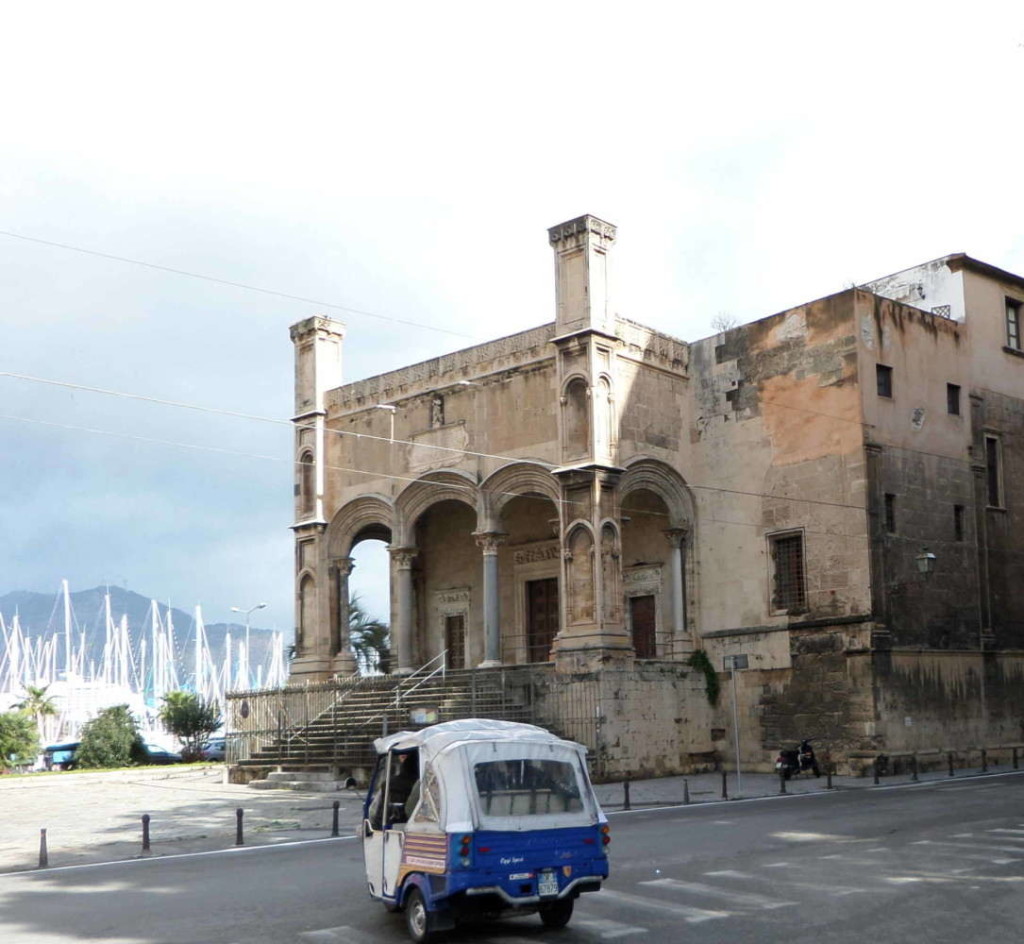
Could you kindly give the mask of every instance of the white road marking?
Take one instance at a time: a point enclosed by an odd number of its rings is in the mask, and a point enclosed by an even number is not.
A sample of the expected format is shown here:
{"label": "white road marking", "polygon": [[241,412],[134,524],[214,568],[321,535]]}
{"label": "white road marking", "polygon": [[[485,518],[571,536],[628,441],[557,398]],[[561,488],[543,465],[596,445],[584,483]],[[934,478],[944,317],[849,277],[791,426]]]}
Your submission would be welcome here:
{"label": "white road marking", "polygon": [[591,899],[591,904],[609,903],[616,902],[634,907],[662,911],[682,918],[688,923],[701,923],[708,920],[730,917],[732,912],[722,911],[715,911],[682,905],[617,891],[603,886],[601,893]]}
{"label": "white road marking", "polygon": [[[865,888],[793,881],[786,879],[781,882],[790,887],[828,893],[834,897],[841,897],[851,894],[865,893],[871,890]],[[749,881],[766,882],[774,886],[780,884],[778,879],[731,870],[723,870],[716,872],[707,872],[706,875],[727,878],[736,878]],[[847,864],[868,864],[874,866],[881,864],[869,861],[862,863],[857,860],[846,860]],[[784,862],[776,865],[789,865]]]}
{"label": "white road marking", "polygon": [[1001,838],[1006,841],[1017,841],[1024,842],[1024,830],[1020,829],[1002,828],[994,828],[986,831],[990,833],[1007,834],[1013,834],[1011,835],[1002,835]]}
{"label": "white road marking", "polygon": [[609,919],[574,918],[572,923],[574,927],[579,926],[595,931],[604,939],[613,939],[635,934],[648,933],[648,928],[628,925]]}
{"label": "white road marking", "polygon": [[348,926],[339,926],[331,928],[298,933],[299,939],[314,944],[355,944],[357,938],[353,929]]}
{"label": "white road marking", "polygon": [[795,906],[797,902],[769,898],[755,893],[741,892],[695,882],[687,882],[670,878],[666,878],[637,883],[642,886],[651,886],[701,895],[708,897],[724,899],[739,906],[754,907],[765,909],[772,909],[789,906]]}
{"label": "white road marking", "polygon": [[911,843],[911,845],[943,846],[966,849],[973,849],[982,851],[997,852],[1024,853],[1024,848],[1018,847],[1010,847],[990,845],[981,843],[957,842],[924,840],[920,840]]}

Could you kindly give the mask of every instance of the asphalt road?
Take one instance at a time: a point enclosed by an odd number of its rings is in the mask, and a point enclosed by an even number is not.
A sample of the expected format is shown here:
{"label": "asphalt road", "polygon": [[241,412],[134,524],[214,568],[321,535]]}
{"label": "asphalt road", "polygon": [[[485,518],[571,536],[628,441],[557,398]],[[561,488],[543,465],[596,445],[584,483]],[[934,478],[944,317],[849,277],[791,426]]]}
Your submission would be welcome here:
{"label": "asphalt road", "polygon": [[[1024,924],[1024,775],[998,775],[897,788],[814,794],[613,815],[612,878],[601,892],[581,897],[569,929],[545,932],[536,916],[454,931],[448,941],[487,944],[636,942],[858,942],[1019,942]],[[57,944],[94,939],[116,944],[383,944],[407,941],[402,920],[367,898],[358,842],[348,838],[0,876],[0,939],[6,944]]]}

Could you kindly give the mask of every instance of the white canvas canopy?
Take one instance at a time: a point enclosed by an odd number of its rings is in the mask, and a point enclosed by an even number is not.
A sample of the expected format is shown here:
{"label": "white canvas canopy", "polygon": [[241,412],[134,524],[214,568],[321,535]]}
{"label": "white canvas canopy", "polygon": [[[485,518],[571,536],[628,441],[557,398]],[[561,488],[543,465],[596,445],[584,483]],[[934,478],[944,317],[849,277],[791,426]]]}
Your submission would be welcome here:
{"label": "white canvas canopy", "polygon": [[[587,776],[585,764],[586,748],[533,725],[487,719],[464,719],[435,725],[416,732],[400,732],[375,740],[377,753],[419,750],[421,776],[431,791],[436,781],[436,800],[441,828],[453,832],[483,829],[519,831],[589,825],[604,820]],[[528,765],[534,781],[514,789],[510,780],[502,781],[502,771],[515,767],[521,773]],[[557,784],[538,785],[537,776],[549,772],[557,775]],[[499,780],[494,790],[487,789],[487,777]]]}

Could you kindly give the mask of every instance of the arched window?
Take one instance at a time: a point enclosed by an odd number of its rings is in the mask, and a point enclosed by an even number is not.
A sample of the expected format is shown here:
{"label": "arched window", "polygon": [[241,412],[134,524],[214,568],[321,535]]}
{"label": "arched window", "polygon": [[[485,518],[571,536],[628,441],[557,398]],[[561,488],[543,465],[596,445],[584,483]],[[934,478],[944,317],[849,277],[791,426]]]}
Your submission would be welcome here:
{"label": "arched window", "polygon": [[576,378],[569,383],[565,391],[565,401],[563,418],[564,442],[564,457],[566,461],[588,457],[590,453],[590,409],[587,382],[581,378]]}
{"label": "arched window", "polygon": [[570,622],[576,623],[593,621],[595,613],[595,586],[592,536],[586,528],[578,527],[573,532],[568,541],[570,556],[568,570],[569,578]]}
{"label": "arched window", "polygon": [[316,598],[315,583],[313,578],[307,575],[301,580],[299,590],[299,623],[296,633],[296,648],[299,654],[304,653],[311,640],[315,627]]}
{"label": "arched window", "polygon": [[299,457],[299,478],[298,487],[300,515],[305,516],[313,515],[315,498],[315,470],[313,453],[305,450]]}

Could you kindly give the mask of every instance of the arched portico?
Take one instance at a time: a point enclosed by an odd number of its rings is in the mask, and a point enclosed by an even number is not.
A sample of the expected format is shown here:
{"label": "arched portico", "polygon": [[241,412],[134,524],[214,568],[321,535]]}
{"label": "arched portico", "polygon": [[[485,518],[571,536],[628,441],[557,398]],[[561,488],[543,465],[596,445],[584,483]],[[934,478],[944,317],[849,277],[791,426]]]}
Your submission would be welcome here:
{"label": "arched portico", "polygon": [[628,463],[620,485],[622,516],[622,560],[626,622],[639,658],[678,658],[693,650],[693,636],[688,624],[696,603],[696,581],[688,558],[695,526],[695,501],[683,478],[669,466],[657,460],[641,457]]}

